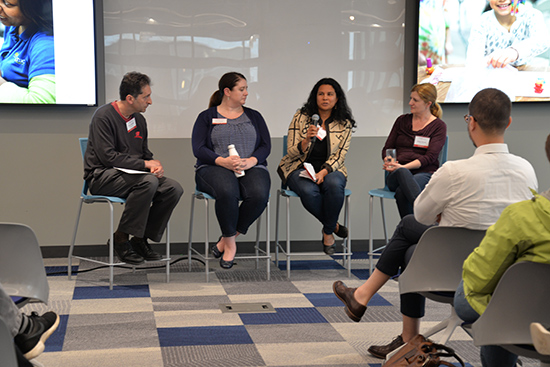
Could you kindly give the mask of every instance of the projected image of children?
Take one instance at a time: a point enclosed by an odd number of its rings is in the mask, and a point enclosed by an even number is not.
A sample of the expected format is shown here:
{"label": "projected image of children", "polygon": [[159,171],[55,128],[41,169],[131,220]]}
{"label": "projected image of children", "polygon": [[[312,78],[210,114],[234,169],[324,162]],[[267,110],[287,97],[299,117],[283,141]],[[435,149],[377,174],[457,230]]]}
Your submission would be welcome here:
{"label": "projected image of children", "polygon": [[518,66],[527,64],[531,59],[547,50],[550,45],[550,39],[542,14],[539,10],[524,5],[525,1],[495,0],[489,0],[491,10],[484,13],[472,30],[469,40],[467,55],[467,64],[483,63],[499,69],[508,65]]}
{"label": "projected image of children", "polygon": [[29,103],[33,104],[50,103],[56,103],[55,70],[52,6],[52,0],[0,0],[0,21],[4,26],[4,40],[0,52],[0,103]]}
{"label": "projected image of children", "polygon": [[[504,92],[514,102],[550,101],[550,31],[550,0],[446,0],[439,3],[439,8],[443,7],[443,16],[435,18],[440,22],[443,17],[447,26],[439,30],[437,36],[441,39],[450,39],[453,49],[453,53],[446,52],[444,61],[434,56],[430,60],[432,65],[418,61],[417,78],[419,83],[431,83],[437,86],[439,103],[468,103],[478,91],[487,88],[495,88]],[[435,21],[426,16],[423,10],[432,0],[420,0],[419,15],[419,52],[422,52],[421,30],[430,26]]]}

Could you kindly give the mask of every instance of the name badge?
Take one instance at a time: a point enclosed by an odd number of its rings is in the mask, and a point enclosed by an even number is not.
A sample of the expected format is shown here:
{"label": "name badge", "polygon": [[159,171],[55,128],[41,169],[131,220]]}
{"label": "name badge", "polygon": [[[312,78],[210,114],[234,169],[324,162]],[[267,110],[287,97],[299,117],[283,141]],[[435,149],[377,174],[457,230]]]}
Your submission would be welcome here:
{"label": "name badge", "polygon": [[414,147],[424,148],[428,148],[430,140],[430,137],[416,136],[414,142]]}
{"label": "name badge", "polygon": [[213,118],[212,120],[212,124],[216,125],[221,124],[227,124],[227,119],[225,118]]}
{"label": "name badge", "polygon": [[327,134],[326,130],[321,127],[318,130],[316,137],[321,141],[325,138]]}
{"label": "name badge", "polygon": [[130,132],[136,128],[136,123],[135,118],[132,118],[131,120],[126,123],[127,131]]}

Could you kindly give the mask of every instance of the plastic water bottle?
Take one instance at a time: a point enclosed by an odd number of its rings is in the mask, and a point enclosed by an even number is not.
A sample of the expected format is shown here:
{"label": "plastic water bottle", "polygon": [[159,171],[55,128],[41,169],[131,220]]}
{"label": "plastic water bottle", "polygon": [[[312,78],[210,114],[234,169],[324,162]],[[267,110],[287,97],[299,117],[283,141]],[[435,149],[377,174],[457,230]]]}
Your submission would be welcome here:
{"label": "plastic water bottle", "polygon": [[[234,145],[233,144],[229,144],[231,145],[228,145],[228,149],[230,157],[231,156],[237,156],[239,155]],[[237,177],[241,177],[245,175],[245,171],[243,170],[239,173],[235,172],[235,176]]]}

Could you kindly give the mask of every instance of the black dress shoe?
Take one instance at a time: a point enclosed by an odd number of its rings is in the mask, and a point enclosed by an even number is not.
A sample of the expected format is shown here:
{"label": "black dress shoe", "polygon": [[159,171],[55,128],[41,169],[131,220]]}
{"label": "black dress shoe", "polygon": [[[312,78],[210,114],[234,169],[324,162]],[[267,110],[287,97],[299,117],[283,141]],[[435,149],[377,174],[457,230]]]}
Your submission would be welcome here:
{"label": "black dress shoe", "polygon": [[218,243],[219,243],[222,237],[220,236],[217,243],[213,245],[210,250],[212,255],[216,258],[220,258],[223,254],[223,252],[222,252],[218,249],[217,244]]}
{"label": "black dress shoe", "polygon": [[333,283],[333,291],[338,298],[345,304],[345,310],[347,315],[351,320],[355,322],[359,322],[366,311],[367,307],[357,302],[354,296],[355,288],[350,288],[346,286],[342,281],[337,281]]}
{"label": "black dress shoe", "polygon": [[333,244],[329,246],[325,245],[323,240],[322,239],[323,249],[324,253],[328,255],[333,255],[335,252],[335,244]]}
{"label": "black dress shoe", "polygon": [[342,238],[347,238],[349,233],[348,228],[338,223],[338,227],[337,225],[338,230],[333,232],[339,237]]}
{"label": "black dress shoe", "polygon": [[[135,252],[132,247],[130,241],[126,241],[121,243],[116,243],[115,241],[114,247],[114,251],[120,261],[128,264],[135,265],[139,265],[144,262],[144,258]],[[108,246],[110,241],[108,240]]]}
{"label": "black dress shoe", "polygon": [[230,269],[232,268],[234,264],[234,260],[227,261],[222,258],[224,257],[220,257],[220,266],[224,269]]}
{"label": "black dress shoe", "polygon": [[321,242],[323,246],[323,250],[325,254],[329,255],[333,255],[335,252],[335,243],[329,246],[325,245],[324,240],[324,235],[322,236]]}
{"label": "black dress shoe", "polygon": [[146,239],[142,238],[133,237],[130,241],[132,247],[135,252],[144,259],[148,261],[157,261],[162,259],[162,256],[158,253],[152,250],[151,246]]}
{"label": "black dress shoe", "polygon": [[402,338],[401,335],[399,335],[387,345],[379,346],[371,346],[368,348],[368,352],[374,356],[381,359],[385,359],[389,353],[393,352],[395,350],[405,344],[405,343]]}

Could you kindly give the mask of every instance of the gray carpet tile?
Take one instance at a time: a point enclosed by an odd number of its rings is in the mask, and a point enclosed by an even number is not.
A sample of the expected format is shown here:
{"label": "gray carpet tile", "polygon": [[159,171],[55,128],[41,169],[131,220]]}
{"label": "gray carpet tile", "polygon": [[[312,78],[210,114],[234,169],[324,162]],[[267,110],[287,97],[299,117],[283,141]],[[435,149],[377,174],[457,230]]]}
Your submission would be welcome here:
{"label": "gray carpet tile", "polygon": [[125,348],[156,347],[160,346],[153,312],[133,312],[131,313],[95,314],[87,315],[70,315],[68,322],[63,349],[65,351]]}
{"label": "gray carpet tile", "polygon": [[[313,281],[330,280],[334,281],[340,279],[347,279],[347,270],[343,269],[337,269],[339,270],[331,269],[318,269],[316,270],[291,270],[291,281]],[[284,271],[286,275],[286,270],[284,270]]]}
{"label": "gray carpet tile", "polygon": [[366,312],[361,321],[370,322],[374,322],[378,323],[383,322],[402,322],[402,315],[398,307],[392,306],[371,306],[373,307],[368,307]]}
{"label": "gray carpet tile", "polygon": [[252,366],[267,366],[254,345],[217,345],[215,346],[194,346],[166,347],[162,348],[162,355],[164,362],[164,367],[179,367],[183,366],[198,367],[229,367]]}
{"label": "gray carpet tile", "polygon": [[[216,275],[221,283],[238,282],[258,282],[267,281],[267,274],[264,263],[259,269],[252,269],[240,268],[238,264],[229,270],[222,269],[216,270]],[[270,270],[270,279],[276,281],[285,280],[285,277],[278,271],[274,272]]]}
{"label": "gray carpet tile", "polygon": [[66,299],[67,300],[63,300],[53,300],[49,301],[48,305],[40,303],[29,303],[22,307],[21,311],[26,314],[30,314],[32,311],[42,314],[52,309],[56,310],[57,314],[69,314],[71,307],[71,301]]}
{"label": "gray carpet tile", "polygon": [[248,282],[238,282],[222,283],[225,290],[228,295],[249,294],[275,294],[296,293],[300,293],[300,292],[295,285],[288,281],[264,281],[262,282],[256,282],[252,283]]}
{"label": "gray carpet tile", "polygon": [[229,303],[230,301],[229,296],[193,296],[191,297],[152,297],[153,307],[154,311],[166,311],[189,310],[204,310],[219,309],[219,304],[224,303]]}
{"label": "gray carpet tile", "polygon": [[344,341],[343,337],[329,324],[286,324],[276,325],[247,325],[246,328],[255,344],[270,343],[282,343],[307,342],[321,342]]}

